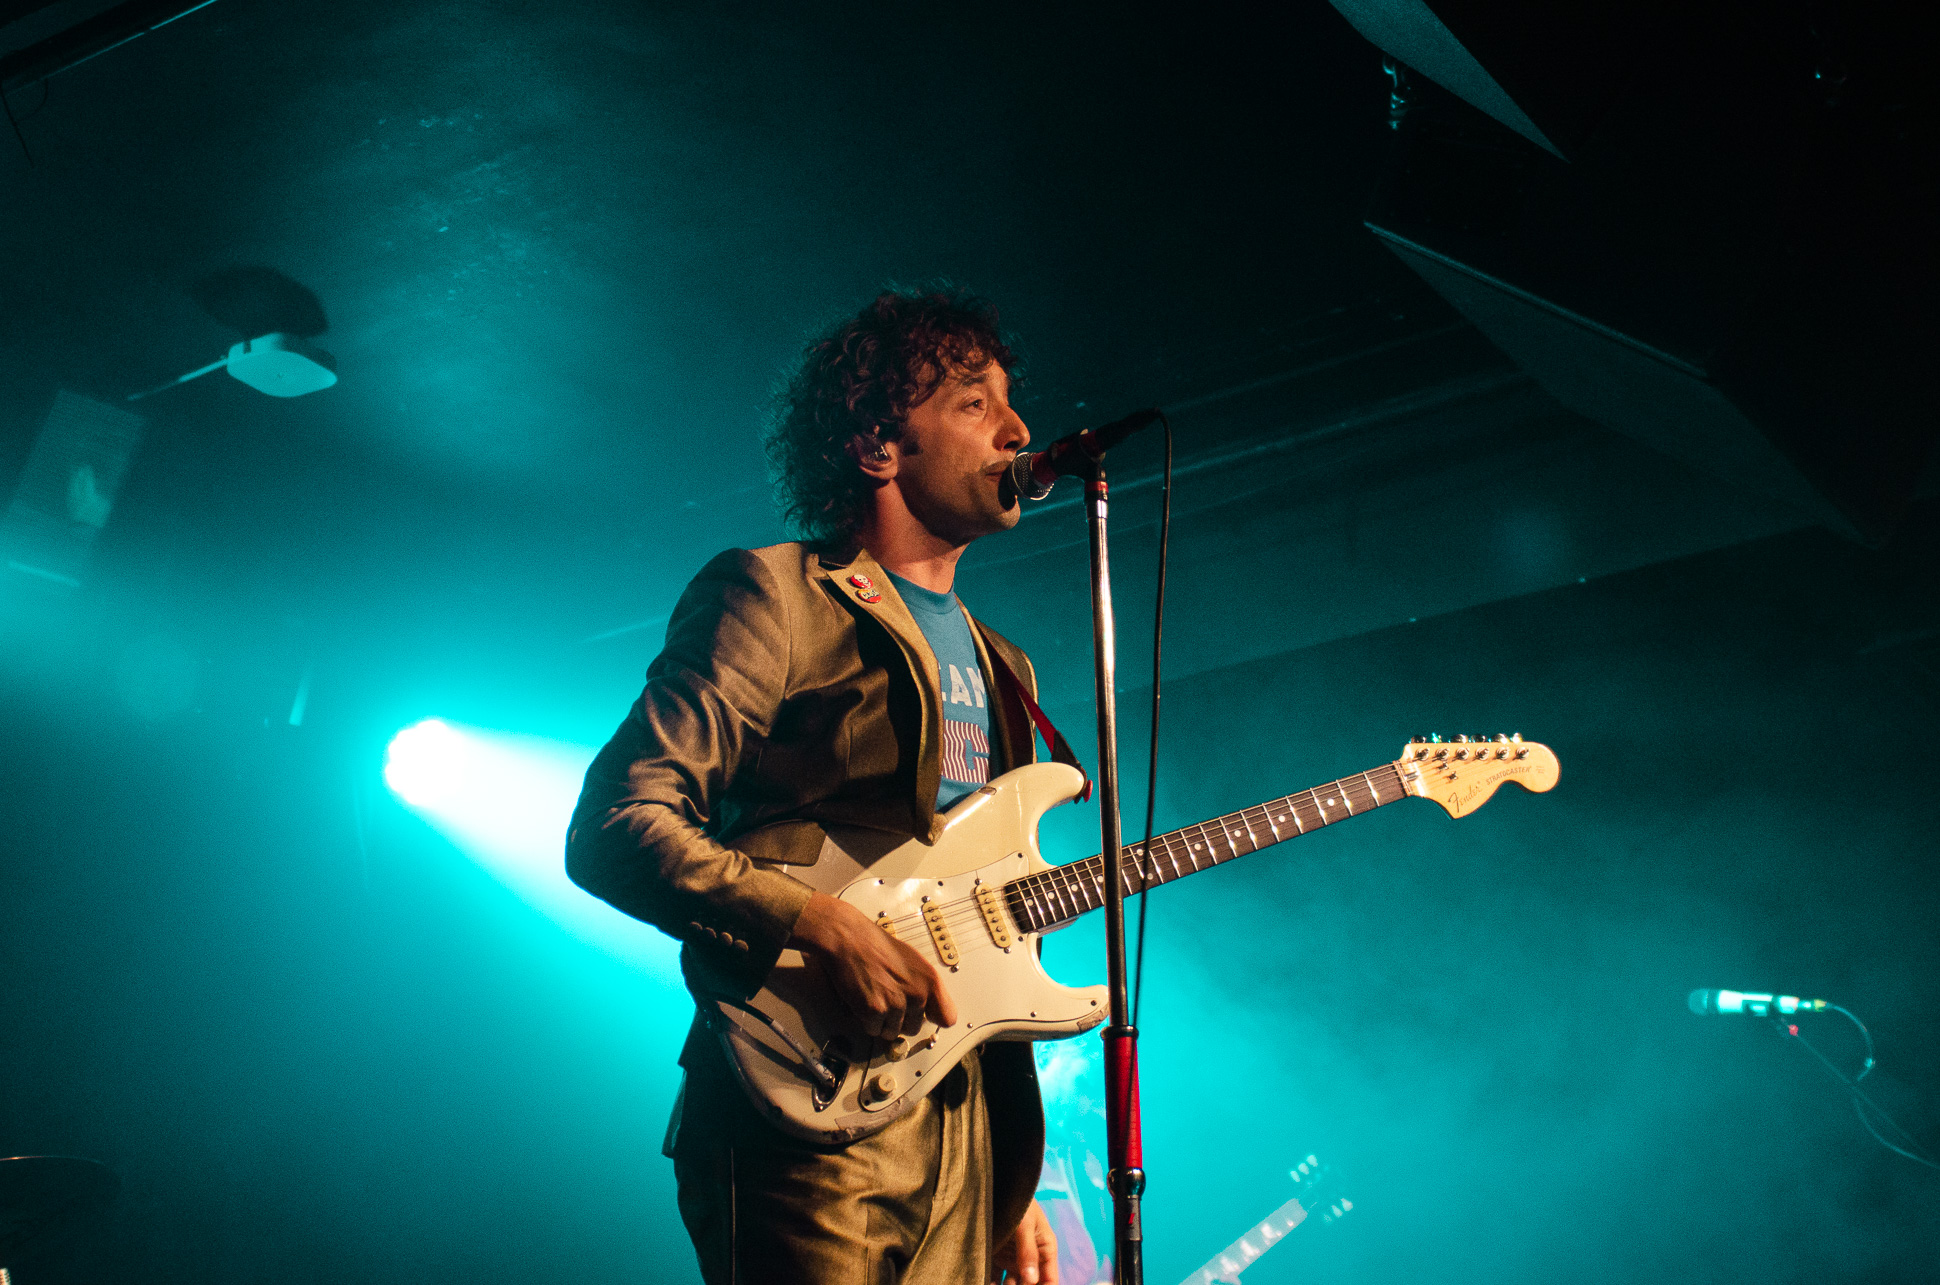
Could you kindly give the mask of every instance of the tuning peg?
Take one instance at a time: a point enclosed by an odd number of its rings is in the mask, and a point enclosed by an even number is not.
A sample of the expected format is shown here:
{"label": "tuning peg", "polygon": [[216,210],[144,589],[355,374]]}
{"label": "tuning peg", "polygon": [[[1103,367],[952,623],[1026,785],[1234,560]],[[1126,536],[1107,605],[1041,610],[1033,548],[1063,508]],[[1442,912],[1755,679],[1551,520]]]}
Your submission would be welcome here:
{"label": "tuning peg", "polygon": [[1520,732],[1510,734],[1509,740],[1513,743],[1521,743],[1522,739]]}
{"label": "tuning peg", "polygon": [[1510,738],[1507,734],[1498,734],[1494,739],[1496,743],[1508,743]]}
{"label": "tuning peg", "polygon": [[1410,744],[1421,744],[1426,743],[1427,738],[1423,736],[1416,736],[1411,738]]}
{"label": "tuning peg", "polygon": [[1469,743],[1471,739],[1467,734],[1458,734],[1453,737],[1454,743]]}

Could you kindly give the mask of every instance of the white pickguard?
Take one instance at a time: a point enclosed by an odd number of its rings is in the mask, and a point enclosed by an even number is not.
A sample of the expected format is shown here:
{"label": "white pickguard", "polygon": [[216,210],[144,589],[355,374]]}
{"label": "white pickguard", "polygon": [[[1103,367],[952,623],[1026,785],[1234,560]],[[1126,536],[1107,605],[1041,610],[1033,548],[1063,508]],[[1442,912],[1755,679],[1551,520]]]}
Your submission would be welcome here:
{"label": "white pickguard", "polygon": [[[896,936],[936,964],[958,1009],[958,1024],[943,1030],[927,1023],[917,1036],[890,1044],[841,1034],[839,1004],[812,962],[794,950],[783,951],[763,990],[750,1001],[768,1021],[719,1001],[704,1007],[750,1097],[778,1128],[813,1142],[842,1143],[873,1133],[903,1114],[972,1050],[991,1040],[1041,1040],[1073,1037],[1107,1020],[1105,987],[1070,988],[1052,981],[1037,961],[1038,934],[1021,932],[1000,892],[1013,879],[1046,868],[1037,848],[1037,821],[1050,808],[1074,798],[1084,783],[1079,771],[1047,762],[1009,772],[953,807],[934,846],[912,840],[890,847],[885,836],[861,833],[832,837],[814,867],[789,867],[790,874],[861,909],[872,921],[885,916],[897,924]],[[841,1078],[833,1094],[819,1090],[800,1053],[812,1053]],[[939,917],[956,960],[952,965],[924,920],[926,907]],[[993,929],[977,896],[981,888],[993,893],[999,924]]]}

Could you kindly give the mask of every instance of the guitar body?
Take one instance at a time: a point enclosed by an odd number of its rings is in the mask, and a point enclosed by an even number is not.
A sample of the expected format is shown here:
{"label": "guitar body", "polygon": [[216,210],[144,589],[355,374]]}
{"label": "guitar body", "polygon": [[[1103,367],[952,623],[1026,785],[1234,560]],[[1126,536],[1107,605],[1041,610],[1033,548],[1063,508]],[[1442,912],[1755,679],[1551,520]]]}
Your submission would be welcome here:
{"label": "guitar body", "polygon": [[[1013,770],[958,803],[946,816],[943,833],[934,845],[909,840],[892,847],[875,831],[832,835],[815,866],[789,868],[790,874],[857,907],[935,963],[958,1009],[958,1024],[941,1030],[928,1022],[917,1035],[892,1042],[846,1035],[837,1028],[846,1014],[811,959],[786,950],[751,1005],[761,1016],[718,1000],[705,1012],[745,1090],[776,1127],[805,1140],[836,1145],[873,1133],[902,1115],[970,1052],[990,1040],[1043,1040],[1073,1037],[1107,1020],[1105,987],[1071,988],[1051,980],[1038,961],[1039,933],[1022,931],[1001,895],[1006,883],[1046,868],[1037,848],[1037,822],[1049,808],[1073,799],[1085,784],[1080,772],[1062,764],[1044,763]],[[819,1083],[802,1054],[814,1054],[836,1086]]]}

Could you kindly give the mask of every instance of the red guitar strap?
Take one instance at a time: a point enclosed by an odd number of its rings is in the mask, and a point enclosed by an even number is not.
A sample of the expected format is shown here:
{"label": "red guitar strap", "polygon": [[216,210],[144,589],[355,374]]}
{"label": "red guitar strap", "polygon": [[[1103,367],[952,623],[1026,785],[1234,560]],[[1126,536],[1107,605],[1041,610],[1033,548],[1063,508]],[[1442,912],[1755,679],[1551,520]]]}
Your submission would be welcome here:
{"label": "red guitar strap", "polygon": [[1067,740],[1058,730],[1031,695],[1028,689],[993,644],[986,638],[985,649],[995,671],[994,676],[1004,699],[1014,707],[1009,713],[1013,724],[1020,725],[1025,721],[1016,714],[1025,714],[1041,736],[1054,761],[1076,768],[1085,778],[1084,787],[1077,797],[1078,802],[1088,801],[1092,790],[1092,781]]}

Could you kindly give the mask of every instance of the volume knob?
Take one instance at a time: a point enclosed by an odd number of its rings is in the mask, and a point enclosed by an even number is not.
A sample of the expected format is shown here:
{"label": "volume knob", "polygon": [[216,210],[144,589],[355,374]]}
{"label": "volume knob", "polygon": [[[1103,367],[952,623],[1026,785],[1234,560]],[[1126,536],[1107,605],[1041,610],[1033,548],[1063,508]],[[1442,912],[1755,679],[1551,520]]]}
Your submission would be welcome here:
{"label": "volume knob", "polygon": [[890,1071],[882,1071],[871,1079],[868,1086],[868,1094],[871,1102],[883,1102],[896,1095],[899,1088],[899,1080],[895,1073]]}

